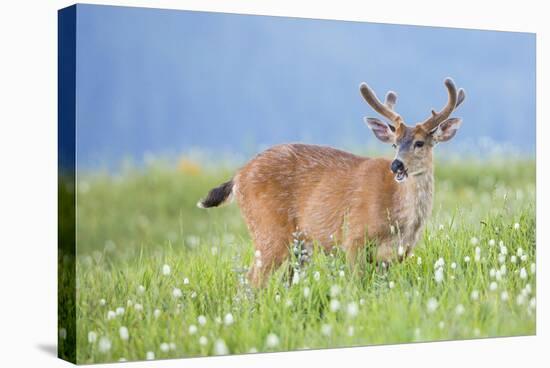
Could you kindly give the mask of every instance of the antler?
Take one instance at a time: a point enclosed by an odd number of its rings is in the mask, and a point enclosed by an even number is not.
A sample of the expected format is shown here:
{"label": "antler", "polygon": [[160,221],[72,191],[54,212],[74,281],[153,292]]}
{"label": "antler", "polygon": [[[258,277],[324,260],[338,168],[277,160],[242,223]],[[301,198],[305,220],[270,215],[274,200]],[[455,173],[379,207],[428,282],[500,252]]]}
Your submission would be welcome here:
{"label": "antler", "polygon": [[461,104],[465,97],[464,89],[463,91],[461,88],[458,94],[454,83],[451,78],[446,78],[444,83],[447,88],[448,92],[448,101],[446,106],[439,112],[432,110],[432,116],[427,119],[421,123],[424,128],[428,131],[432,131],[434,129],[441,123],[448,118],[457,106]]}
{"label": "antler", "polygon": [[391,91],[387,92],[385,104],[381,103],[374,92],[367,84],[363,82],[360,86],[360,91],[363,97],[370,106],[377,112],[391,121],[397,125],[399,125],[403,122],[400,115],[393,111],[393,106],[395,105],[397,97],[395,93]]}

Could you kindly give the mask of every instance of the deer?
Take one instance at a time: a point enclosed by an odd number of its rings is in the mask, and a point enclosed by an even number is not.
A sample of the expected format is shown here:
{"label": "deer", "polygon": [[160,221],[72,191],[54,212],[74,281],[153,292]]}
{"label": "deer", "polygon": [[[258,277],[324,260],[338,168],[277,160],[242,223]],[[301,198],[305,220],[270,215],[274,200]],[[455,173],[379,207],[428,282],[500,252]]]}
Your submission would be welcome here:
{"label": "deer", "polygon": [[394,110],[397,100],[397,93],[388,91],[383,104],[365,82],[360,84],[360,93],[369,106],[386,120],[365,116],[364,121],[379,141],[393,145],[396,154],[393,159],[363,157],[331,147],[298,143],[276,145],[258,154],[235,173],[230,180],[213,189],[196,205],[200,208],[217,207],[236,199],[254,244],[255,256],[247,275],[249,283],[255,287],[262,287],[273,271],[279,268],[290,256],[290,246],[297,233],[310,250],[314,243],[327,252],[338,246],[343,249],[347,262],[354,269],[361,265],[358,255],[367,244],[375,244],[368,260],[380,264],[390,264],[402,261],[411,255],[431,214],[434,188],[434,172],[433,149],[437,143],[448,141],[454,137],[462,122],[461,118],[449,117],[465,98],[465,90],[456,88],[452,78],[445,78],[444,83],[448,93],[447,104],[439,111],[432,110],[428,118],[413,125],[406,125],[404,119]]}

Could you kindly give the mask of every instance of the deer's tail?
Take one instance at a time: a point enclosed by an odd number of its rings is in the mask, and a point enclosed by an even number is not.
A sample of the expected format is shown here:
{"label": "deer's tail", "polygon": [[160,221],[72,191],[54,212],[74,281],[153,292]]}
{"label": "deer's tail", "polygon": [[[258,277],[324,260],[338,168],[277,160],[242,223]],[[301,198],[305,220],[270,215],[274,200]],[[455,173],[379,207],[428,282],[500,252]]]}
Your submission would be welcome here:
{"label": "deer's tail", "polygon": [[211,189],[205,198],[201,200],[197,203],[197,207],[202,208],[206,208],[217,207],[226,203],[230,202],[233,196],[234,183],[233,179],[224,183],[215,188]]}

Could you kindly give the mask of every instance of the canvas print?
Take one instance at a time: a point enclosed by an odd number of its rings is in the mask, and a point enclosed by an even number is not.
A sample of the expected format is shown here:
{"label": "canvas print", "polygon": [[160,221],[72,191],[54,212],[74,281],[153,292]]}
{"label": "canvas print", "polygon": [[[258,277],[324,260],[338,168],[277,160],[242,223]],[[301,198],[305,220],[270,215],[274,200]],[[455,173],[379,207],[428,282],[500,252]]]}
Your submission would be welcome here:
{"label": "canvas print", "polygon": [[370,23],[78,4],[59,11],[59,357],[80,364],[176,358],[526,335],[536,333],[535,154],[535,34]]}

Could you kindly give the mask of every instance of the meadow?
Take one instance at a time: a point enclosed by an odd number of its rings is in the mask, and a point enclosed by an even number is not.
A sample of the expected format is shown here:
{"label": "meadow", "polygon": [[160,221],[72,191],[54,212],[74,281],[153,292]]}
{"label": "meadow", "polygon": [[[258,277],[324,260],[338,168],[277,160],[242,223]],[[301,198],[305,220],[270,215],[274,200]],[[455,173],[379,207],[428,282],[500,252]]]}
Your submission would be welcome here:
{"label": "meadow", "polygon": [[434,211],[413,257],[385,269],[369,265],[362,275],[351,273],[339,248],[331,253],[315,252],[310,262],[301,267],[296,278],[288,280],[284,267],[273,275],[265,289],[253,290],[246,283],[246,271],[254,256],[252,245],[236,204],[212,210],[199,210],[195,204],[208,190],[231,177],[233,170],[228,167],[201,167],[185,161],[178,166],[157,163],[112,174],[99,172],[80,174],[77,181],[76,342],[78,363],[91,363],[308,349],[535,334],[536,330],[535,165],[532,159],[451,161],[436,164]]}

